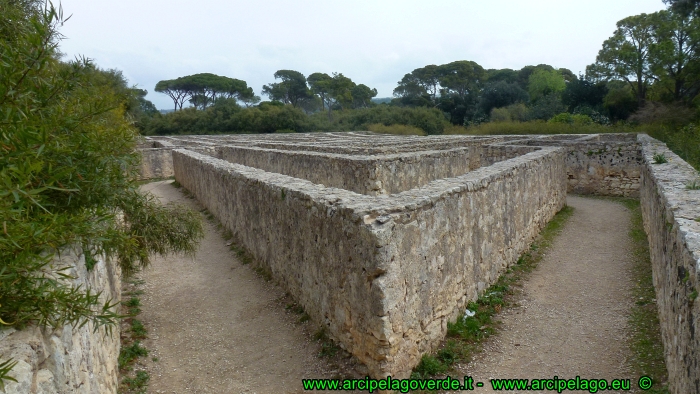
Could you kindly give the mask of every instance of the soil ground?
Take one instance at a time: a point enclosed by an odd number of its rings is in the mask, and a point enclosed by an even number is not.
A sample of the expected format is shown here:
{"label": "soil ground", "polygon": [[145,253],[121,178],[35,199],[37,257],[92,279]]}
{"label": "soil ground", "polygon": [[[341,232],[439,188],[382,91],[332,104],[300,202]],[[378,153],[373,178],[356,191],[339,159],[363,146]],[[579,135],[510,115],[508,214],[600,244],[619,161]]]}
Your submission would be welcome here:
{"label": "soil ground", "polygon": [[[205,220],[205,237],[194,257],[175,255],[155,259],[139,276],[144,280],[140,319],[147,328],[149,337],[143,343],[150,353],[144,365],[151,375],[148,393],[302,393],[301,378],[361,376],[354,368],[362,369],[341,356],[331,359],[319,357],[320,344],[312,339],[316,328],[311,322],[299,323],[300,316],[288,310],[285,306],[291,302],[280,287],[266,281],[254,272],[253,267],[241,263],[213,222]],[[163,203],[174,201],[198,210],[203,209],[197,202],[186,197],[168,181],[145,184],[141,190],[149,191],[160,198]]]}
{"label": "soil ground", "polygon": [[523,282],[517,307],[507,309],[500,315],[501,327],[499,334],[490,338],[472,362],[459,368],[461,374],[484,383],[484,387],[473,392],[491,392],[489,379],[517,378],[542,379],[557,377],[564,379],[576,378],[631,379],[631,387],[635,389],[637,376],[632,376],[628,360],[631,355],[628,343],[627,321],[633,302],[631,298],[633,261],[629,236],[630,213],[622,204],[602,199],[569,196],[566,203],[574,208],[574,212],[538,266]]}
{"label": "soil ground", "polygon": [[[320,344],[312,339],[314,327],[309,323],[299,324],[299,316],[287,311],[284,304],[290,302],[282,289],[258,276],[250,266],[242,265],[211,221],[206,221],[205,237],[195,257],[171,256],[156,259],[141,275],[145,281],[141,318],[149,332],[149,339],[143,342],[150,351],[146,366],[151,375],[149,393],[301,393],[301,379],[307,377],[362,376],[362,369],[339,357],[333,359],[319,358]],[[606,378],[631,378],[629,369],[626,322],[631,304],[631,245],[628,237],[629,211],[621,205],[607,200],[570,196],[567,203],[576,209],[537,268],[523,283],[517,307],[506,309],[499,317],[502,330],[484,344],[483,350],[469,365],[459,365],[453,377],[470,376],[488,386],[488,378]],[[164,202],[177,201],[198,209],[198,204],[165,181],[144,185],[143,189],[154,193]],[[490,392],[484,388],[475,392]]]}

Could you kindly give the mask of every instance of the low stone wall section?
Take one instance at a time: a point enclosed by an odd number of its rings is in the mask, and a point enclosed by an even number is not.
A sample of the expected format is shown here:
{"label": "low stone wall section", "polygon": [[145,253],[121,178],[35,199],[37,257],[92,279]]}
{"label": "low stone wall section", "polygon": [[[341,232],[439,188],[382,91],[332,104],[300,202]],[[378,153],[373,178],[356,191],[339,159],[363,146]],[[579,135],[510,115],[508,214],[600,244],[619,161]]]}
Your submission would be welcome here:
{"label": "low stone wall section", "polygon": [[373,195],[392,194],[418,187],[437,179],[459,176],[480,166],[480,148],[462,148],[437,151],[428,151],[386,155],[347,155],[301,151],[286,151],[273,149],[251,148],[236,146],[224,146],[217,149],[216,156],[226,161],[307,180],[317,184],[349,190],[361,194]]}
{"label": "low stone wall section", "polygon": [[[18,362],[10,373],[18,382],[6,381],[4,394],[55,394],[80,393],[93,394],[116,393],[118,385],[118,357],[120,349],[120,330],[118,325],[113,327],[111,335],[102,328],[95,332],[90,323],[80,328],[66,326],[55,330],[30,326],[20,330],[7,328],[0,331],[0,354],[3,360],[12,359]],[[110,300],[117,303],[121,298],[121,273],[117,265],[99,258],[97,263],[89,272],[85,266],[84,255],[79,251],[65,251],[55,264],[70,267],[67,273],[76,278],[70,282],[74,286],[86,286],[96,292],[102,292],[100,301]]]}
{"label": "low stone wall section", "polygon": [[[700,175],[688,164],[668,149],[666,145],[640,134],[644,164],[641,169],[641,183],[640,196],[645,228],[648,237],[653,271],[653,278],[664,346],[666,363],[669,374],[669,385],[671,393],[700,393],[700,298],[698,294],[700,290],[700,190],[691,190],[686,187],[694,181],[700,183]],[[662,154],[668,159],[668,163],[654,164],[654,154]]]}
{"label": "low stone wall section", "polygon": [[139,169],[139,179],[148,179],[167,178],[174,175],[172,160],[172,147],[163,147],[161,148],[150,148],[138,150],[142,157]]}
{"label": "low stone wall section", "polygon": [[639,197],[640,179],[640,171],[642,162],[641,145],[636,139],[636,134],[600,134],[596,135],[578,135],[573,138],[563,138],[573,136],[547,136],[512,142],[512,144],[521,144],[533,146],[560,146],[566,149],[568,153],[566,158],[568,182],[568,192],[576,194],[589,194],[609,196]]}
{"label": "low stone wall section", "polygon": [[507,266],[516,262],[545,224],[565,204],[566,180],[563,150],[549,147],[475,170],[458,177],[433,181],[424,186],[389,196],[367,196],[229,162],[186,150],[173,151],[175,176],[272,274],[295,297],[314,320],[325,324],[331,336],[368,367],[372,376],[408,377],[422,355],[431,350],[445,337],[447,322],[462,315],[468,302],[494,281]]}

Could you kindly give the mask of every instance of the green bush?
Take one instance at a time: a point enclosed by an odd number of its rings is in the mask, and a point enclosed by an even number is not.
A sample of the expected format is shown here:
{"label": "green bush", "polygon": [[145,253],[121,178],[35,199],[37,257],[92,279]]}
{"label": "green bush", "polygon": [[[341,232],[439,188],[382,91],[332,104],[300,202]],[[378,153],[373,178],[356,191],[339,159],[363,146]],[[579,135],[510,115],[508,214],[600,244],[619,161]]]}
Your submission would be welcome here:
{"label": "green bush", "polygon": [[597,133],[628,132],[633,130],[630,128],[605,126],[593,123],[588,124],[536,121],[530,121],[528,122],[491,122],[469,127],[462,130],[450,130],[450,133],[455,134],[488,135],[519,135],[542,134],[592,134]]}
{"label": "green bush", "polygon": [[[129,89],[116,89],[115,73],[101,71],[86,59],[63,63],[57,48],[60,37],[57,28],[63,22],[61,11],[33,0],[0,0],[0,111],[3,115],[0,125],[0,228],[3,235],[0,239],[0,318],[5,325],[20,328],[30,323],[54,327],[70,324],[76,326],[91,322],[96,329],[104,325],[108,330],[119,318],[109,300],[102,304],[93,289],[69,286],[65,267],[50,265],[55,255],[69,246],[80,246],[92,262],[94,255],[104,255],[117,261],[126,275],[148,263],[150,254],[174,251],[193,252],[202,233],[202,223],[197,213],[178,207],[160,205],[154,196],[139,193],[135,173],[139,158],[135,150],[138,135],[125,116],[125,107],[130,100]],[[0,381],[7,379],[7,373],[0,371]]]}
{"label": "green bush", "polygon": [[590,125],[594,123],[590,116],[581,114],[572,114],[565,112],[554,116],[547,122],[552,123],[559,123],[579,125]]}
{"label": "green bush", "polygon": [[370,125],[380,124],[386,126],[401,125],[419,129],[428,134],[440,134],[449,124],[440,110],[433,108],[417,108],[380,105],[369,108],[338,110],[332,112],[332,120],[325,111],[308,115],[302,110],[289,105],[281,105],[265,102],[256,107],[241,108],[234,102],[224,101],[202,110],[187,108],[139,122],[144,135],[174,135],[236,133],[272,133],[280,130],[298,132],[323,131],[346,131],[367,130]]}

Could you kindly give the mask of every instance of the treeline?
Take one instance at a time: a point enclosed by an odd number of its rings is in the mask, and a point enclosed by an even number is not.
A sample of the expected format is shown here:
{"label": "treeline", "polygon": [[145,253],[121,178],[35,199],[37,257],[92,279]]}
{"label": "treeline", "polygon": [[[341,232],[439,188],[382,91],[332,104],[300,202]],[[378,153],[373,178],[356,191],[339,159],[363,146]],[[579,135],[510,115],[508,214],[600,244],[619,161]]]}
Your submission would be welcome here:
{"label": "treeline", "polygon": [[145,100],[141,102],[143,109],[135,119],[142,132],[147,135],[337,131],[380,128],[390,132],[392,126],[399,125],[428,134],[492,131],[505,123],[546,122],[577,126],[594,125],[629,130],[631,125],[656,125],[655,136],[670,142],[675,132],[697,120],[700,89],[700,23],[698,2],[694,0],[668,1],[670,8],[655,13],[632,16],[619,21],[611,37],[605,41],[594,62],[586,68],[585,74],[576,75],[568,69],[542,64],[518,69],[485,69],[474,61],[461,60],[439,65],[427,65],[405,74],[393,91],[393,98],[376,100],[377,90],[363,84],[357,84],[341,73],[312,73],[308,77],[295,70],[278,70],[274,75],[274,81],[262,87],[261,94],[270,100],[262,101],[244,81],[211,74],[199,74],[159,82],[155,90],[167,94],[173,99],[175,112],[164,115],[150,109]]}

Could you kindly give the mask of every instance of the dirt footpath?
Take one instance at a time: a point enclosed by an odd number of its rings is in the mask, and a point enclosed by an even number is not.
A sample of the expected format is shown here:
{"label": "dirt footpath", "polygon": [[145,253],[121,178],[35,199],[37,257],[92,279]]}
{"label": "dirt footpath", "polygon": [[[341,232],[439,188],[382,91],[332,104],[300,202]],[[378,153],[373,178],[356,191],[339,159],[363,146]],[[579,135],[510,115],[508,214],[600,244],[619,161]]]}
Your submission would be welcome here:
{"label": "dirt footpath", "polygon": [[[284,291],[256,275],[251,267],[242,265],[211,221],[205,221],[205,237],[195,257],[169,256],[164,259],[158,258],[140,275],[144,280],[141,313],[138,318],[145,324],[150,337],[143,343],[150,352],[145,364],[151,376],[148,393],[301,393],[301,379],[305,377],[333,377],[336,373],[328,359],[317,357],[321,346],[310,338],[311,323],[300,324],[298,315],[285,310]],[[166,181],[144,185],[143,189],[152,192],[164,202],[177,201],[196,209],[202,209],[195,201],[184,197],[182,193]]]}
{"label": "dirt footpath", "polygon": [[461,373],[484,383],[485,387],[474,392],[491,392],[488,378],[575,378],[632,379],[632,388],[636,388],[636,376],[632,376],[627,362],[630,352],[627,342],[626,329],[628,314],[633,302],[630,294],[633,284],[630,279],[632,266],[631,246],[628,236],[630,219],[628,210],[620,204],[606,200],[569,196],[566,202],[576,210],[541,262],[523,284],[522,297],[518,307],[505,311],[501,317],[502,327],[500,334],[491,338],[473,362],[461,368]]}

